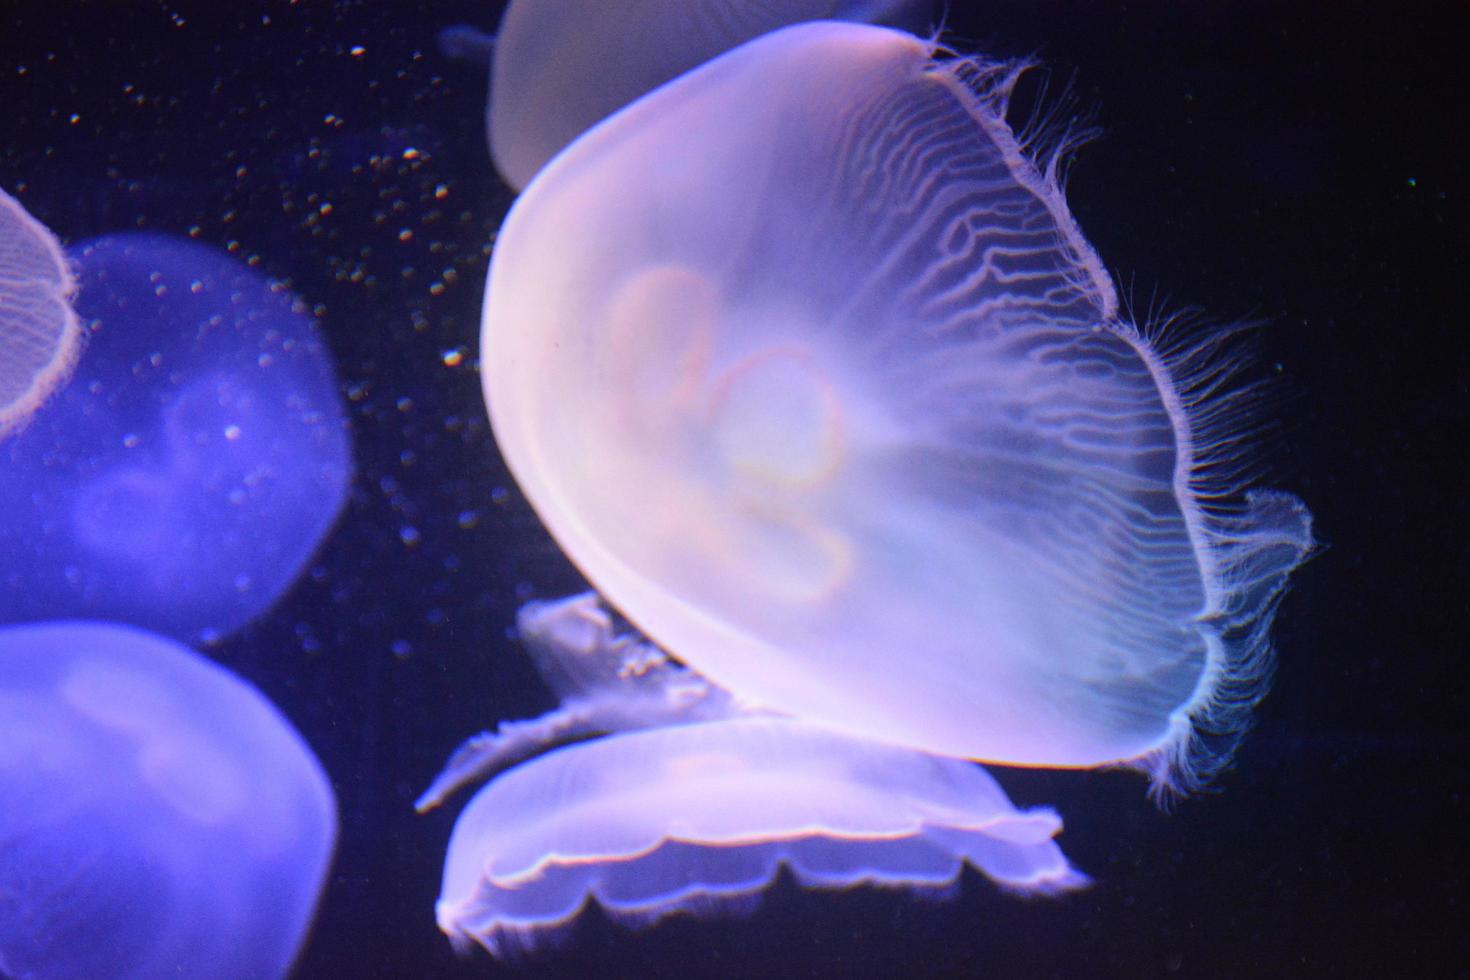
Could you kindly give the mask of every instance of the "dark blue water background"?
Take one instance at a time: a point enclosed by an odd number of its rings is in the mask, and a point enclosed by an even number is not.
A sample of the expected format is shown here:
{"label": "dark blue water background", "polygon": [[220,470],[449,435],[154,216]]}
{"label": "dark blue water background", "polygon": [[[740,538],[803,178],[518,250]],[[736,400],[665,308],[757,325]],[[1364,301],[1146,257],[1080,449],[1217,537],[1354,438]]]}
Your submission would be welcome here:
{"label": "dark blue water background", "polygon": [[[1465,662],[1470,541],[1462,472],[1470,401],[1463,296],[1467,170],[1455,140],[1465,118],[1464,35],[1450,28],[1453,5],[1285,2],[1069,3],[1048,0],[955,1],[951,27],[965,41],[1002,56],[1036,54],[1047,66],[1018,95],[1023,107],[1045,83],[1095,115],[1104,135],[1080,153],[1067,185],[1077,218],[1141,316],[1196,305],[1221,318],[1262,318],[1260,372],[1278,380],[1266,441],[1268,482],[1300,494],[1315,512],[1325,551],[1301,571],[1277,621],[1281,672],[1235,767],[1212,793],[1161,814],[1134,775],[996,771],[1018,804],[1054,804],[1067,820],[1063,847],[1097,885],[1060,901],[1016,901],[970,874],[955,901],[937,904],[868,890],[829,896],[782,884],[747,922],[676,922],[631,935],[589,915],[567,946],[514,969],[527,976],[1360,976],[1465,974],[1467,967]],[[332,774],[343,817],[338,859],[300,972],[303,977],[456,977],[508,971],[485,958],[456,960],[431,914],[455,804],[422,818],[410,806],[461,738],[500,719],[543,711],[551,700],[506,634],[518,603],[582,587],[509,479],[489,435],[476,374],[476,341],[487,254],[511,196],[490,170],[482,129],[485,75],[437,54],[435,32],[457,21],[493,26],[500,4],[467,2],[87,3],[23,0],[0,7],[0,183],[67,241],[133,228],[197,237],[288,281],[317,311],[349,400],[359,469],[346,514],[299,584],[270,616],[208,653],[258,685],[293,720]]]}

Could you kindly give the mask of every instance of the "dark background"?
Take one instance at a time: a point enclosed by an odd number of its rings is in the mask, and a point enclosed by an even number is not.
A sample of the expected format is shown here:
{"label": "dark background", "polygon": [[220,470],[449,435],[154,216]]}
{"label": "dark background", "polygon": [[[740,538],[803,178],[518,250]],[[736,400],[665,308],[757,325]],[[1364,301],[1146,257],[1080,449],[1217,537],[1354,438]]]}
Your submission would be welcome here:
{"label": "dark background", "polygon": [[310,978],[521,975],[1432,976],[1470,975],[1470,917],[1465,886],[1467,573],[1467,392],[1466,37],[1450,3],[955,1],[953,32],[997,56],[1037,55],[1046,66],[1018,95],[1028,103],[1043,81],[1095,116],[1103,134],[1079,153],[1067,186],[1078,220],[1141,317],[1195,306],[1222,320],[1259,318],[1260,371],[1277,379],[1265,444],[1268,482],[1300,494],[1315,512],[1323,550],[1299,573],[1278,617],[1279,678],[1233,768],[1212,792],[1160,813],[1135,775],[996,771],[1018,804],[1054,804],[1068,822],[1061,844],[1096,885],[1059,901],[1016,901],[970,873],[954,901],[935,903],[882,892],[807,893],[783,882],[748,921],[673,922],[630,935],[589,914],[563,947],[516,966],[455,957],[431,918],[444,847],[462,798],[424,818],[409,805],[460,739],[496,721],[545,710],[551,701],[505,632],[520,601],[581,588],[497,460],[473,363],[487,251],[511,196],[490,171],[483,135],[484,72],[440,57],[434,33],[458,21],[493,27],[501,4],[478,2],[7,2],[0,4],[0,184],[67,242],[135,227],[188,235],[250,255],[318,308],[352,410],[359,472],[347,513],[304,579],[272,615],[210,653],[261,687],[297,725],[333,777],[343,820],[337,861],[299,975]]}

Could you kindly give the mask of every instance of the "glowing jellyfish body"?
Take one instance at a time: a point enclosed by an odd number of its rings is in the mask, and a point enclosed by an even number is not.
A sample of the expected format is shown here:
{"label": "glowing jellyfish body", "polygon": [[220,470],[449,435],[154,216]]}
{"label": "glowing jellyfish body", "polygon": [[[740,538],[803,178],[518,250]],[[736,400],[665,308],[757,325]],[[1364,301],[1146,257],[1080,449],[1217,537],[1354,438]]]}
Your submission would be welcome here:
{"label": "glowing jellyfish body", "polygon": [[37,978],[284,977],[305,935],[330,861],[336,834],[335,805],[329,784],[314,756],[285,719],[259,693],[230,673],[172,642],[128,627],[67,622],[0,629],[0,922],[0,974]]}
{"label": "glowing jellyfish body", "polygon": [[69,302],[75,286],[62,249],[50,231],[30,216],[16,200],[0,190],[0,439],[22,424],[68,376],[80,352],[82,334],[79,320]]}
{"label": "glowing jellyfish body", "polygon": [[[1085,884],[1053,841],[1062,823],[1049,809],[1018,811],[988,774],[973,764],[851,738],[791,719],[747,714],[725,696],[632,638],[616,636],[590,595],[530,609],[520,619],[541,669],[568,701],[543,719],[502,727],[499,745],[480,744],[487,761],[523,758],[524,732],[534,728],[552,745],[571,733],[559,721],[618,734],[557,749],[498,775],[465,807],[451,838],[437,914],[440,927],[459,947],[475,940],[495,954],[532,945],[574,919],[591,898],[615,919],[640,926],[678,912],[715,913],[755,901],[784,865],[803,886],[837,888],[863,884],[931,890],[953,885],[967,863],[1010,890],[1048,894]],[[478,746],[472,739],[445,775]],[[603,704],[594,721],[584,705]]]}
{"label": "glowing jellyfish body", "polygon": [[0,444],[0,554],[0,623],[71,616],[125,621],[182,638],[210,638],[234,630],[272,605],[296,577],[340,511],[351,474],[349,435],[333,369],[308,313],[291,293],[222,253],[194,243],[157,236],[121,235],[99,240],[77,250],[80,315],[94,326],[75,378],[14,437]]}
{"label": "glowing jellyfish body", "polygon": [[458,27],[442,34],[442,47],[459,57],[491,57],[492,74],[486,123],[492,156],[500,173],[515,189],[522,189],[545,163],[588,128],[636,98],[716,56],[762,34],[796,22],[828,18],[890,23],[914,22],[925,30],[932,0],[790,0],[754,4],[739,0],[624,0],[618,3],[589,3],[584,0],[516,0],[508,5],[491,49],[488,37]]}
{"label": "glowing jellyfish body", "polygon": [[747,703],[860,736],[945,755],[1022,764],[1079,767],[1134,759],[1163,783],[1188,783],[1218,758],[1193,748],[1192,724],[1229,736],[1258,692],[1273,601],[1310,544],[1309,515],[1291,496],[1241,492],[1210,475],[1229,461],[1228,408],[1208,401],[1214,375],[1169,362],[1119,312],[1113,285],[1067,211],[1052,168],[1030,162],[1003,119],[1015,68],[972,59],[935,62],[925,41],[884,28],[827,23],[789,27],[740,47],[638,101],[586,135],[550,164],[518,200],[495,243],[483,320],[484,385],[497,440],[516,478],[559,543],[602,593],[656,643]]}

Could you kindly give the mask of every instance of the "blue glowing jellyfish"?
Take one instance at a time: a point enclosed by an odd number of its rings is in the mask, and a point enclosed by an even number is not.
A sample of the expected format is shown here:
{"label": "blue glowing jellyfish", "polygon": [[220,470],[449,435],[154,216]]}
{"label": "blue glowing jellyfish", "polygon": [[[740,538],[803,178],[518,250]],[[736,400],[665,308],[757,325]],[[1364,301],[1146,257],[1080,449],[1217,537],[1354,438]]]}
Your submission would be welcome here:
{"label": "blue glowing jellyfish", "polygon": [[295,579],[341,510],[351,473],[350,440],[335,375],[309,312],[292,293],[232,257],[195,243],[158,235],[108,236],[74,250],[80,288],[76,309],[91,328],[88,346],[74,377],[18,434],[0,444],[0,552],[8,556],[0,573],[0,623],[70,616],[125,621],[180,638],[210,639],[235,629],[271,606]]}
{"label": "blue glowing jellyfish", "polygon": [[853,23],[795,25],[748,43],[644,97],[580,138],[541,172],[515,205],[495,243],[483,317],[483,378],[496,438],[514,475],[558,542],[604,596],[656,644],[750,707],[913,750],[1000,763],[1072,767],[1129,762],[1152,773],[1156,788],[1188,788],[1215,768],[1259,693],[1268,664],[1267,624],[1287,576],[1311,546],[1309,515],[1294,497],[1238,487],[1231,401],[1217,399],[1219,373],[1199,352],[1170,355],[1120,314],[1113,284],[1066,208],[1052,161],[1033,162],[1004,120],[1017,67],[974,58],[935,59],[933,45],[901,32]]}
{"label": "blue glowing jellyfish", "polygon": [[510,186],[521,190],[545,163],[588,128],[640,96],[716,56],[762,34],[793,23],[827,18],[907,25],[926,31],[933,0],[782,0],[772,3],[750,3],[743,0],[623,0],[613,3],[578,0],[512,0],[494,38],[458,25],[441,33],[441,48],[452,57],[491,61],[492,72],[487,113],[487,132],[494,164]]}
{"label": "blue glowing jellyfish", "polygon": [[[426,808],[468,779],[500,772],[465,808],[451,838],[436,915],[441,928],[461,949],[476,941],[496,955],[535,946],[567,925],[594,899],[614,919],[639,926],[682,911],[706,914],[748,907],[785,867],[804,886],[840,888],[863,884],[931,891],[952,887],[967,864],[1013,892],[1050,894],[1085,884],[1053,841],[1062,823],[1049,809],[1018,811],[986,771],[971,763],[861,740],[798,721],[752,712],[638,639],[618,635],[592,595],[528,606],[520,616],[520,633],[563,705],[543,718],[509,723],[466,744],[419,805]],[[522,761],[545,748],[598,734],[615,733]]]}
{"label": "blue glowing jellyfish", "polygon": [[23,425],[52,392],[69,376],[80,352],[82,335],[80,322],[69,302],[76,285],[60,246],[51,232],[27,213],[17,200],[0,190],[0,439]]}
{"label": "blue glowing jellyfish", "polygon": [[59,978],[284,977],[306,933],[331,859],[336,833],[335,803],[329,784],[314,756],[288,722],[258,692],[225,670],[175,643],[130,627],[82,623],[49,623],[0,629],[0,886],[0,972],[7,976]]}

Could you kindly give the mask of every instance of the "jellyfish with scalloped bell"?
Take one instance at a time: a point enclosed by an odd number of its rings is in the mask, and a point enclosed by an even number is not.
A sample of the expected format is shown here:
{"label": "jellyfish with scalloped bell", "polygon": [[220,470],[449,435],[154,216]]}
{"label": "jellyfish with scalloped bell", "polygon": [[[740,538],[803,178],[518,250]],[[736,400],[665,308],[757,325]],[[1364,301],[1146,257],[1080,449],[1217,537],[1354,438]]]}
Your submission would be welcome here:
{"label": "jellyfish with scalloped bell", "polygon": [[188,240],[149,234],[120,234],[88,242],[73,250],[79,291],[74,304],[87,329],[87,345],[70,381],[32,412],[25,427],[0,443],[0,554],[0,623],[73,617],[124,621],[186,640],[208,642],[232,632],[273,606],[300,574],[344,505],[352,471],[350,434],[333,367],[310,312],[290,290],[227,254]]}
{"label": "jellyfish with scalloped bell", "polygon": [[1062,820],[1048,808],[1017,809],[994,779],[978,765],[850,736],[744,704],[634,635],[619,632],[593,592],[554,602],[529,602],[518,616],[518,635],[561,705],[539,718],[508,721],[465,742],[417,804],[421,812],[437,806],[463,785],[489,778],[457,819],[449,845],[435,918],[461,952],[477,943],[498,957],[516,955],[562,938],[592,901],[618,923],[641,928],[678,914],[713,916],[750,911],[784,868],[802,887],[834,890],[866,885],[934,897],[954,893],[967,866],[1010,893],[1056,895],[1087,884],[1055,842]]}
{"label": "jellyfish with scalloped bell", "polygon": [[934,0],[787,0],[757,4],[728,0],[622,0],[618,3],[588,3],[584,0],[513,0],[506,7],[495,36],[461,24],[444,29],[439,38],[441,51],[455,59],[489,63],[491,76],[486,113],[487,140],[497,171],[519,192],[550,159],[588,129],[628,103],[726,51],[770,31],[798,22],[828,19],[882,23],[926,32],[933,27]]}
{"label": "jellyfish with scalloped bell", "polygon": [[0,973],[9,978],[285,977],[308,931],[332,856],[338,826],[330,784],[315,757],[286,719],[259,692],[212,662],[170,640],[127,626],[64,621],[0,628],[0,843]]}

